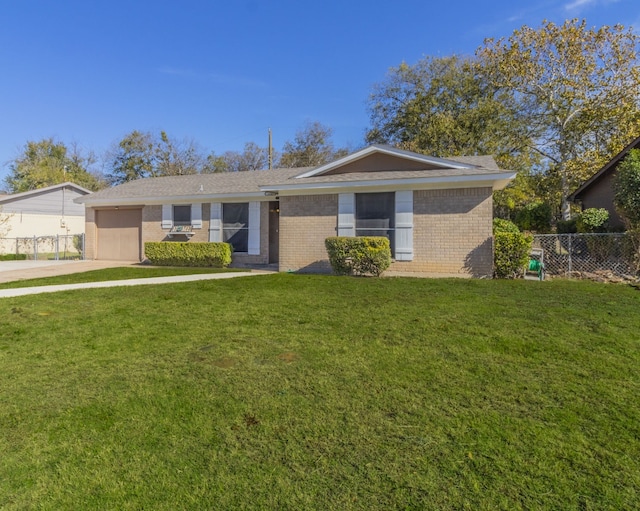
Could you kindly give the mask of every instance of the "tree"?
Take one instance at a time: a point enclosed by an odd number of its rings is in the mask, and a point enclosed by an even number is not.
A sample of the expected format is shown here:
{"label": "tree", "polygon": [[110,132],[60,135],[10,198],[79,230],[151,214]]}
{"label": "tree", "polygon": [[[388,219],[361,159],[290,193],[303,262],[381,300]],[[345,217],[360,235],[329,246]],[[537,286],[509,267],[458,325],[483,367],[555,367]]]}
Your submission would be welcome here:
{"label": "tree", "polygon": [[156,143],[155,153],[156,159],[156,174],[161,176],[176,175],[183,175],[201,173],[205,164],[205,160],[201,152],[194,142],[187,140],[179,141],[170,138],[165,131],[160,131],[160,138]]}
{"label": "tree", "polygon": [[62,143],[49,138],[38,141],[28,141],[24,147],[23,153],[10,164],[10,173],[5,179],[7,190],[11,193],[17,193],[41,188],[70,181],[91,190],[97,190],[104,187],[105,183],[97,174],[88,170],[95,162],[95,157],[89,152],[86,156],[76,145],[72,145],[71,151]]}
{"label": "tree", "polygon": [[109,182],[115,185],[141,178],[163,176],[193,174],[205,171],[206,161],[199,148],[191,141],[178,141],[168,136],[165,131],[161,131],[158,137],[151,133],[134,130],[117,143],[105,156],[106,165],[109,170],[108,175]]}
{"label": "tree", "polygon": [[487,154],[496,155],[503,165],[516,170],[530,168],[532,156],[519,136],[523,130],[513,96],[508,90],[501,90],[486,80],[475,59],[456,56],[443,57],[425,57],[412,66],[405,63],[390,70],[385,81],[375,85],[369,99],[368,108],[372,127],[367,131],[366,138],[369,143],[386,143],[405,149],[440,157]]}
{"label": "tree", "polygon": [[110,183],[114,185],[138,179],[152,176],[154,173],[154,143],[151,134],[134,130],[117,143],[115,147],[108,152],[106,158],[108,162],[109,171],[107,175]]}
{"label": "tree", "polygon": [[570,217],[569,195],[579,183],[598,169],[630,139],[634,137],[640,128],[640,69],[638,65],[638,45],[640,37],[622,26],[588,28],[585,21],[574,20],[567,20],[561,27],[545,20],[539,30],[524,26],[507,39],[487,39],[476,55],[489,83],[499,90],[512,93],[524,118],[526,131],[521,138],[534,142],[532,148],[542,156],[542,170],[554,184],[555,198],[561,207],[562,215],[565,220]]}
{"label": "tree", "polygon": [[633,149],[627,154],[623,160],[617,167],[614,182],[614,202],[616,207],[626,221],[630,229],[640,229],[640,149]]}
{"label": "tree", "polygon": [[333,130],[317,122],[308,122],[301,130],[297,131],[294,140],[285,142],[283,149],[282,155],[279,161],[279,166],[285,168],[317,166],[324,164],[347,154],[348,150],[344,149],[336,150],[331,140]]}
{"label": "tree", "polygon": [[242,152],[231,151],[227,151],[220,156],[212,153],[208,156],[204,171],[208,173],[225,172],[233,172],[261,170],[268,167],[268,149],[259,146],[253,142],[246,143]]}

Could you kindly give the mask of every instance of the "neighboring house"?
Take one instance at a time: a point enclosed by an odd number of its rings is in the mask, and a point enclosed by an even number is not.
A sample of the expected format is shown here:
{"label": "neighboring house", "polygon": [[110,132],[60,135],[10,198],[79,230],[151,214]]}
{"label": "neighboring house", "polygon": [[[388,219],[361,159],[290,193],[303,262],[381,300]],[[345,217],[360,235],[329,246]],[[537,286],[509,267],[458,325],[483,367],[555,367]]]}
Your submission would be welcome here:
{"label": "neighboring house", "polygon": [[630,150],[635,149],[640,149],[640,137],[638,137],[615,156],[605,165],[589,179],[585,182],[574,192],[569,196],[569,200],[580,204],[582,210],[593,208],[603,208],[607,210],[610,216],[609,223],[611,227],[618,228],[624,226],[623,222],[614,205],[614,195],[613,182],[618,164],[622,161]]}
{"label": "neighboring house", "polygon": [[44,188],[8,195],[0,195],[0,215],[9,217],[7,222],[1,228],[6,238],[50,236],[72,234],[80,234],[84,232],[85,224],[84,207],[74,200],[87,195],[92,192],[71,182],[66,182]]}
{"label": "neighboring house", "polygon": [[280,271],[330,272],[324,241],[329,236],[381,235],[390,238],[394,261],[389,271],[404,272],[426,272],[480,276],[491,275],[493,262],[492,226],[492,191],[505,187],[515,176],[514,172],[500,170],[491,156],[441,159],[379,145],[374,145],[320,167],[161,177],[133,181],[77,199],[86,205],[86,257],[90,259],[142,260],[144,241],[229,241],[234,247],[233,265],[277,265]]}

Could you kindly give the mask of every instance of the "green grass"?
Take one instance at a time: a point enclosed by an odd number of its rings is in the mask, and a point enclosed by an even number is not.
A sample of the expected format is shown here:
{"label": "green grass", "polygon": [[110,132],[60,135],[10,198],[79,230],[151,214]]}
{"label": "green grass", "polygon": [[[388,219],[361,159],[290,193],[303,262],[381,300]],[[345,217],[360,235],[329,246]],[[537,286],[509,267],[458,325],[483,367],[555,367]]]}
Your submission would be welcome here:
{"label": "green grass", "polygon": [[4,510],[127,509],[329,509],[612,510],[637,508],[640,501],[640,292],[633,287],[566,281],[535,282],[462,280],[366,279],[279,274],[249,278],[120,289],[94,289],[0,300],[0,507]]}
{"label": "green grass", "polygon": [[246,269],[230,268],[216,268],[180,267],[135,266],[127,266],[102,269],[43,278],[19,280],[0,284],[0,289],[6,289],[52,285],[73,284],[79,283],[108,281],[183,275],[214,273],[241,272],[250,271]]}

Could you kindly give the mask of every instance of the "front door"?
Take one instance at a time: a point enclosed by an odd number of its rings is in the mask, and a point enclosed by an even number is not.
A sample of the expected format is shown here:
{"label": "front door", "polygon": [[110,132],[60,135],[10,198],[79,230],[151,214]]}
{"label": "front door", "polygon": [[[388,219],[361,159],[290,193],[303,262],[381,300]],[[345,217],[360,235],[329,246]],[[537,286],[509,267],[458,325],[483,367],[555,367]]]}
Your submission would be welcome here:
{"label": "front door", "polygon": [[270,201],[269,204],[269,264],[279,263],[279,201]]}

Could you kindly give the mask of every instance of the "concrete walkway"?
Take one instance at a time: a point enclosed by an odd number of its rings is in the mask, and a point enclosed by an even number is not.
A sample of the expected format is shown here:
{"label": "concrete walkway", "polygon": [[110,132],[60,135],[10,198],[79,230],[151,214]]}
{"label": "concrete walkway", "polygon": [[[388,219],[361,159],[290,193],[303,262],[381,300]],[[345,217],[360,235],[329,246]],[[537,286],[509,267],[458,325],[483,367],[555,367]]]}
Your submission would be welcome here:
{"label": "concrete walkway", "polygon": [[[30,287],[0,290],[0,298],[7,298],[28,295],[79,289],[115,287],[172,283],[253,276],[274,273],[270,271],[254,270],[250,272],[213,273],[130,279],[124,280],[57,285]],[[92,261],[7,261],[0,263],[0,283],[26,279],[39,278],[83,272],[106,268],[134,265],[135,263]]]}

